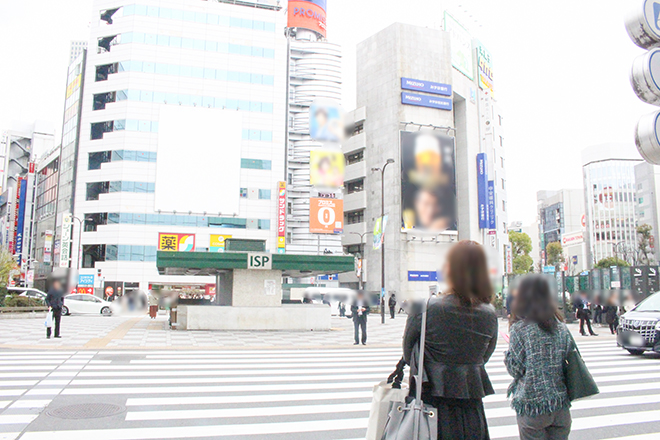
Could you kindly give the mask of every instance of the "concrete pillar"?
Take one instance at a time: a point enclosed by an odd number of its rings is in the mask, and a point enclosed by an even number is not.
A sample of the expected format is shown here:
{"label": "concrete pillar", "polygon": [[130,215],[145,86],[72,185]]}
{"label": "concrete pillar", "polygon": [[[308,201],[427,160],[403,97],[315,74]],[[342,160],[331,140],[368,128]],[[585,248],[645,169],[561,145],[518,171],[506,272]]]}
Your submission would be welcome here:
{"label": "concrete pillar", "polygon": [[280,307],[282,299],[282,271],[278,270],[261,270],[235,269],[233,272],[233,296],[231,305],[237,307]]}

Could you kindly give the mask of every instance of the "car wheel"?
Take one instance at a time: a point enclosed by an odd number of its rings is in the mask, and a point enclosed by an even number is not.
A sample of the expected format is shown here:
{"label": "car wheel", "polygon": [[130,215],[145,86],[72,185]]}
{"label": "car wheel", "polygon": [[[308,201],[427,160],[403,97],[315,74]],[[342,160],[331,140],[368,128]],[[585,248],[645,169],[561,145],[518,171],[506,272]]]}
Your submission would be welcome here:
{"label": "car wheel", "polygon": [[638,356],[643,355],[644,351],[645,350],[628,349],[627,350],[631,355]]}
{"label": "car wheel", "polygon": [[112,313],[111,309],[108,307],[106,306],[102,308],[100,312],[101,312],[102,315],[107,316],[111,315]]}
{"label": "car wheel", "polygon": [[62,314],[65,315],[70,315],[70,313],[69,309],[65,306],[63,306],[62,309]]}

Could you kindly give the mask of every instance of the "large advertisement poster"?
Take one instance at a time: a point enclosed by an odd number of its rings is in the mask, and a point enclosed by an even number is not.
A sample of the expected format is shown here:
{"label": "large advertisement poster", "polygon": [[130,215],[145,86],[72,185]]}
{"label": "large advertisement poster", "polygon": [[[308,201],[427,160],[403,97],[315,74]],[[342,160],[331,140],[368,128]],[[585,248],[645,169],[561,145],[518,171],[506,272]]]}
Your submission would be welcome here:
{"label": "large advertisement poster", "polygon": [[478,83],[480,88],[485,91],[489,90],[492,96],[494,95],[493,74],[493,68],[491,55],[484,46],[480,44],[477,48],[477,57]]}
{"label": "large advertisement poster", "polygon": [[337,199],[310,198],[310,232],[322,234],[334,234],[343,232],[343,200]]}
{"label": "large advertisement poster", "polygon": [[343,154],[340,150],[322,149],[318,149],[310,152],[310,182],[312,186],[328,188],[339,188],[343,186],[344,180],[345,159]]}
{"label": "large advertisement poster", "polygon": [[287,26],[291,28],[296,27],[311,30],[316,32],[324,37],[326,36],[326,2],[323,0],[289,0],[288,5]]}
{"label": "large advertisement poster", "polygon": [[402,131],[400,139],[401,146],[402,188],[402,230],[420,229],[440,232],[450,230],[456,230],[456,196],[455,173],[454,138],[446,135],[434,132],[408,132]]}
{"label": "large advertisement poster", "polygon": [[472,48],[472,38],[466,29],[456,20],[445,11],[444,20],[444,25],[445,31],[449,33],[451,38],[451,57],[452,65],[471,80],[474,74]]}

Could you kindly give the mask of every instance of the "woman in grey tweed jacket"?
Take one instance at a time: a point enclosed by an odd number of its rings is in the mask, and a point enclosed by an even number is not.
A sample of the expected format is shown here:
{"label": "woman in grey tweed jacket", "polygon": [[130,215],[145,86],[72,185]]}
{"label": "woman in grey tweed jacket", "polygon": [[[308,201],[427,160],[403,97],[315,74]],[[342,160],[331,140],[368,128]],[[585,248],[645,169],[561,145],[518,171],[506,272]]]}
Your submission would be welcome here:
{"label": "woman in grey tweed jacket", "polygon": [[510,347],[505,353],[505,365],[513,380],[508,390],[508,396],[512,397],[511,406],[516,412],[520,436],[522,440],[542,439],[549,440],[568,440],[571,425],[570,406],[564,375],[564,365],[571,342],[570,332],[562,322],[548,282],[542,275],[529,275],[523,279],[518,288],[518,293],[513,305],[514,312],[518,319],[510,328]]}

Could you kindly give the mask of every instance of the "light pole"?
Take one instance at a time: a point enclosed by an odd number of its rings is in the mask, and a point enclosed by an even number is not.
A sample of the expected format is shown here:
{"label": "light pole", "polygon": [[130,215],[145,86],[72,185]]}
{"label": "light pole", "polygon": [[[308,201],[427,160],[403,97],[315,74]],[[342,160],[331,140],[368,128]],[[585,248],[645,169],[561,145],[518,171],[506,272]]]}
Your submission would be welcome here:
{"label": "light pole", "polygon": [[381,171],[381,246],[381,292],[380,296],[381,318],[381,324],[385,323],[384,305],[385,303],[385,253],[385,231],[383,227],[384,211],[384,175],[387,165],[394,163],[394,159],[389,158],[383,166],[381,167],[372,168],[372,172]]}
{"label": "light pole", "polygon": [[351,232],[351,234],[354,234],[360,236],[360,240],[361,256],[361,267],[359,277],[359,290],[363,290],[363,274],[365,266],[364,261],[364,256],[365,252],[362,248],[363,244],[364,244],[363,239],[364,236],[368,234],[368,232],[362,233],[355,232]]}

